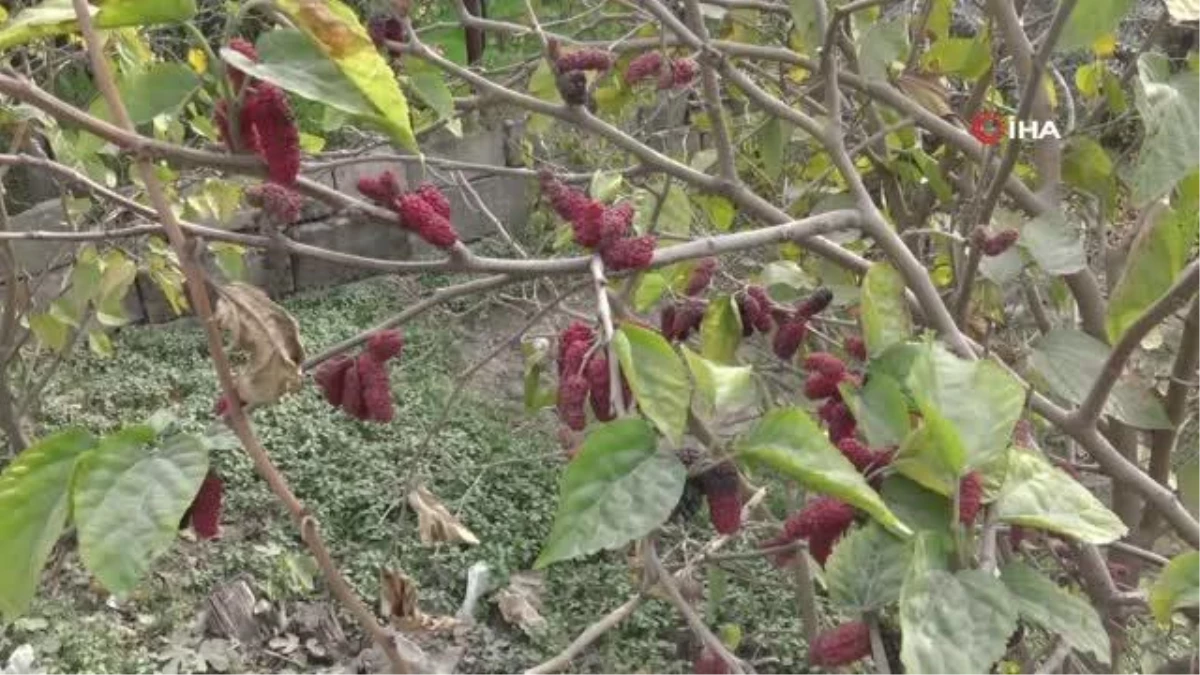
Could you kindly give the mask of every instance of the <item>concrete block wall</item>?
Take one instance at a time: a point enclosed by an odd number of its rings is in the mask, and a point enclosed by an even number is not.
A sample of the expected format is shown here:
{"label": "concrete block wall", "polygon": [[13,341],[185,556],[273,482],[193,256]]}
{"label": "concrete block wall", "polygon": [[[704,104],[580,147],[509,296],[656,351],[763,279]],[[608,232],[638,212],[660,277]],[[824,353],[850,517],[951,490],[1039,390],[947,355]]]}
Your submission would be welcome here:
{"label": "concrete block wall", "polygon": [[[335,212],[321,203],[307,203],[300,223],[289,228],[288,235],[296,241],[333,250],[381,259],[406,260],[432,256],[435,252],[420,239],[397,227],[365,222]],[[376,274],[372,271],[338,265],[305,256],[251,249],[244,255],[248,280],[278,298],[295,292],[338,285]],[[522,232],[531,210],[536,181],[519,176],[495,175],[480,171],[462,170],[491,212],[517,237]],[[25,240],[13,242],[20,272],[24,278],[45,277],[38,290],[30,294],[36,309],[58,294],[72,262],[73,243]],[[489,166],[505,166],[510,134],[519,130],[519,125],[505,125],[503,129],[484,131],[457,140],[448,134],[427,140],[422,146],[426,155]],[[388,169],[406,178],[410,187],[425,179],[442,184],[438,177],[448,177],[448,172],[431,165],[423,178],[419,163],[384,160],[345,165],[311,177],[353,195],[358,178]],[[140,274],[126,302],[129,315],[139,321],[159,323],[177,318],[151,278]],[[496,234],[493,224],[452,184],[443,185],[451,201],[454,222],[463,240],[469,243]],[[60,231],[69,229],[58,198],[42,202],[10,218],[9,226],[12,231]],[[230,223],[213,225],[249,231],[255,230],[253,210],[235,214]],[[204,262],[210,271],[220,274],[207,254]],[[382,148],[373,155],[395,154],[391,149]]]}

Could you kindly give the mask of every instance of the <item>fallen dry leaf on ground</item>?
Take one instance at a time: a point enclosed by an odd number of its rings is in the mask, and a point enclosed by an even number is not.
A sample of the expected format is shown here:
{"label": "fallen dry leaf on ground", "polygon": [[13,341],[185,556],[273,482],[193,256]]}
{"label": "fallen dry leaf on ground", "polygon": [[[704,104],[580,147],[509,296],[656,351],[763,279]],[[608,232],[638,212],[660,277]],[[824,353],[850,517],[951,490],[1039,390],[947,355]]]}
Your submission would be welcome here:
{"label": "fallen dry leaf on ground", "polygon": [[508,586],[496,593],[494,597],[502,615],[507,622],[516,626],[529,635],[544,631],[547,621],[540,615],[541,603],[541,594],[545,585],[541,575],[533,572],[516,573],[511,576]]}
{"label": "fallen dry leaf on ground", "polygon": [[427,545],[437,543],[464,543],[477,546],[480,542],[477,537],[449,512],[436,496],[423,486],[418,486],[407,495],[408,503],[418,515],[418,526],[420,542]]}
{"label": "fallen dry leaf on ground", "polygon": [[433,616],[424,614],[419,607],[419,593],[415,581],[402,571],[383,568],[380,574],[380,591],[381,611],[389,620],[392,625],[403,632],[435,632],[453,629],[460,623],[456,618],[448,616]]}

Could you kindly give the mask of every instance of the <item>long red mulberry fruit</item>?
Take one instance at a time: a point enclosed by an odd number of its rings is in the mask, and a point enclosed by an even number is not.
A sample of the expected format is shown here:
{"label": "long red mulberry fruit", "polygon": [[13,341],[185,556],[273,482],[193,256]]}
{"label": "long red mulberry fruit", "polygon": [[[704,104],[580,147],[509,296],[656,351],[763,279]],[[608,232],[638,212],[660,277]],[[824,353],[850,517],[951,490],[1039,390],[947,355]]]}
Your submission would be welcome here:
{"label": "long red mulberry fruit", "polygon": [[277,183],[264,183],[247,190],[247,199],[253,204],[257,204],[274,222],[284,225],[291,225],[299,219],[303,202],[302,196],[298,193]]}
{"label": "long red mulberry fruit", "polygon": [[321,390],[326,401],[335,406],[341,406],[343,398],[345,377],[346,371],[354,365],[354,359],[344,355],[339,355],[322,364],[315,373],[314,378]]}
{"label": "long red mulberry fruit", "polygon": [[415,232],[429,244],[444,249],[452,247],[458,240],[458,235],[450,221],[439,213],[436,207],[416,193],[410,193],[401,196],[395,200],[395,210],[400,214],[402,226]]}
{"label": "long red mulberry fruit", "polygon": [[244,99],[245,114],[242,119],[248,118],[257,133],[261,155],[268,165],[268,175],[272,181],[287,186],[294,183],[299,171],[301,155],[298,130],[295,124],[289,103],[283,91],[276,86],[259,82]]}
{"label": "long red mulberry fruit", "polygon": [[657,78],[662,70],[663,58],[661,52],[645,52],[630,61],[625,73],[625,80],[627,84],[635,84],[651,78]]}
{"label": "long red mulberry fruit", "polygon": [[773,350],[777,357],[786,361],[791,361],[807,334],[808,327],[805,321],[792,320],[782,324],[776,332],[773,342]]}
{"label": "long red mulberry fruit", "polygon": [[363,176],[357,182],[357,190],[377,205],[390,208],[395,200],[401,195],[401,189],[398,179],[392,171],[386,170],[375,176]]}
{"label": "long red mulberry fruit", "polygon": [[811,664],[821,666],[840,666],[852,663],[871,654],[869,627],[863,621],[853,621],[838,626],[818,634],[809,647],[809,660]]}
{"label": "long red mulberry fruit", "polygon": [[853,507],[832,497],[822,496],[810,502],[800,511],[788,518],[784,526],[784,533],[793,539],[802,538],[808,540],[810,554],[819,564],[824,565],[835,544],[853,522],[855,514]]}
{"label": "long red mulberry fruit", "polygon": [[674,330],[674,325],[677,309],[674,304],[668,304],[663,307],[660,313],[660,331],[664,337],[669,341],[676,341]]}
{"label": "long red mulberry fruit", "polygon": [[615,417],[611,399],[611,376],[608,358],[601,356],[595,356],[588,362],[586,372],[589,388],[591,405],[597,421],[606,422],[611,420]]}
{"label": "long red mulberry fruit", "polygon": [[575,208],[575,216],[570,220],[572,227],[574,241],[581,246],[593,249],[599,247],[604,240],[604,222],[606,210],[603,204],[589,199]]}
{"label": "long red mulberry fruit", "polygon": [[[559,339],[558,363],[560,376],[567,372],[577,372],[582,365],[582,358],[593,341],[595,336],[594,331],[585,323],[578,321],[574,321],[560,334]],[[582,351],[574,345],[583,344]]]}
{"label": "long red mulberry fruit", "polygon": [[384,423],[389,422],[393,419],[394,411],[391,394],[388,372],[383,362],[378,360],[369,352],[364,352],[357,358],[357,365],[358,377],[362,391],[361,395],[364,413],[364,420]]}
{"label": "long red mulberry fruit", "polygon": [[566,426],[575,431],[582,431],[586,426],[586,413],[585,406],[589,392],[588,380],[581,375],[571,374],[563,378],[560,383],[557,399],[557,408],[560,419]]}
{"label": "long red mulberry fruit", "polygon": [[694,331],[699,330],[707,307],[707,301],[693,298],[688,298],[675,306],[671,314],[672,322],[668,330],[664,335],[669,341],[685,341]]}
{"label": "long red mulberry fruit", "polygon": [[961,479],[958,490],[959,518],[960,522],[968,526],[973,524],[982,506],[982,477],[977,471],[972,471]]}
{"label": "long red mulberry fruit", "polygon": [[833,293],[827,288],[822,287],[817,289],[805,299],[797,304],[796,313],[798,318],[808,319],[826,309],[833,299]]}
{"label": "long red mulberry fruit", "polygon": [[605,71],[611,67],[613,60],[613,55],[606,51],[597,49],[585,49],[561,54],[555,62],[556,69],[561,72],[592,70],[593,71]]}
{"label": "long red mulberry fruit", "polygon": [[403,334],[400,330],[388,329],[373,333],[367,338],[366,348],[377,361],[384,362],[396,356],[401,352],[404,343]]}
{"label": "long red mulberry fruit", "polygon": [[359,370],[356,364],[352,362],[351,366],[346,368],[343,374],[341,405],[343,410],[352,417],[359,420],[367,420],[367,414],[366,405],[364,400]]}
{"label": "long red mulberry fruit", "polygon": [[830,439],[835,444],[848,437],[853,437],[856,432],[856,421],[848,406],[842,401],[837,398],[828,398],[818,411],[820,418],[826,423]]}
{"label": "long red mulberry fruit", "polygon": [[199,538],[204,539],[211,539],[217,537],[220,532],[220,519],[223,491],[223,482],[215,471],[210,469],[203,481],[188,510],[192,527]]}
{"label": "long red mulberry fruit", "polygon": [[709,505],[710,517],[714,529],[721,534],[731,534],[737,531],[741,525],[740,479],[736,468],[731,462],[727,461],[715,466],[700,476],[701,486]]}
{"label": "long red mulberry fruit", "polygon": [[691,296],[696,296],[702,293],[710,284],[712,280],[718,264],[716,258],[709,257],[700,260],[690,274],[684,294]]}
{"label": "long red mulberry fruit", "polygon": [[451,204],[441,189],[432,183],[426,182],[417,187],[415,194],[430,204],[436,213],[445,219],[449,219],[451,215]]}
{"label": "long red mulberry fruit", "polygon": [[764,334],[769,333],[772,326],[772,319],[770,310],[772,303],[765,290],[760,286],[749,286],[746,290],[745,300],[754,302],[747,302],[748,317],[755,330]]}
{"label": "long red mulberry fruit", "polygon": [[618,271],[630,269],[646,269],[653,260],[656,242],[656,238],[652,234],[640,237],[623,239],[613,243],[601,251],[601,256],[605,264],[610,271]]}

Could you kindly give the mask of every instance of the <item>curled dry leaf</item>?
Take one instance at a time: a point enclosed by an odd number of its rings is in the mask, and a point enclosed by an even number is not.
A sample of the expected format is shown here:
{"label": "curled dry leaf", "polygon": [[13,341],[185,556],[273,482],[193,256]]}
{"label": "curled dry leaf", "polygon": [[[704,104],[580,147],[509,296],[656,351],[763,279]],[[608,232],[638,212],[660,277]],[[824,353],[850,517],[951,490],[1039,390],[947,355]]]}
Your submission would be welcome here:
{"label": "curled dry leaf", "polygon": [[541,594],[545,585],[541,575],[533,572],[516,573],[511,576],[508,586],[498,592],[494,597],[503,617],[507,622],[516,626],[528,635],[539,633],[546,628],[546,620],[540,615],[541,603]]}
{"label": "curled dry leaf", "polygon": [[464,543],[477,546],[480,542],[477,537],[449,512],[436,496],[423,486],[418,486],[407,495],[408,503],[418,515],[419,540],[426,545],[437,543]]}
{"label": "curled dry leaf", "polygon": [[424,614],[419,607],[419,593],[415,581],[402,571],[385,568],[381,570],[380,589],[381,613],[385,615],[393,626],[403,632],[437,632],[451,630],[459,625],[459,620],[449,616],[433,616]]}
{"label": "curled dry leaf", "polygon": [[272,301],[263,291],[249,284],[231,283],[220,288],[215,318],[219,325],[232,334],[234,348],[248,354],[248,362],[237,370],[236,384],[239,396],[244,404],[263,404],[275,402],[285,394],[299,389],[302,382],[300,364],[305,359],[296,320]]}

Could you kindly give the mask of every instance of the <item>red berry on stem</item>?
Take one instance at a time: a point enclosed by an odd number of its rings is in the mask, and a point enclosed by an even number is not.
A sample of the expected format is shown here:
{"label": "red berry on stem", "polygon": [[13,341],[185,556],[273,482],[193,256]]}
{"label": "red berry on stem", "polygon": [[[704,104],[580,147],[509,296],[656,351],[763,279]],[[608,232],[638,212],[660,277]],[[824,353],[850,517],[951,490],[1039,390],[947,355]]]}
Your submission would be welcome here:
{"label": "red berry on stem", "polygon": [[844,343],[844,347],[847,353],[852,357],[860,361],[864,361],[868,360],[868,355],[865,343],[861,337],[857,336],[848,336]]}
{"label": "red berry on stem", "polygon": [[694,296],[699,295],[710,285],[718,264],[716,258],[709,257],[700,260],[690,274],[685,291],[685,295]]}
{"label": "red berry on stem", "polygon": [[1005,229],[987,238],[983,244],[982,251],[985,256],[994,257],[1002,254],[1008,250],[1019,238],[1019,234],[1017,230],[1013,229]]}
{"label": "red berry on stem", "polygon": [[802,320],[791,320],[782,324],[777,331],[773,340],[773,351],[781,360],[791,361],[807,334],[807,323]]}
{"label": "red berry on stem", "polygon": [[609,362],[607,358],[602,356],[595,356],[587,363],[586,374],[589,383],[590,400],[594,414],[597,420],[604,422],[612,420],[615,416],[611,399],[611,375]]}
{"label": "red berry on stem", "polygon": [[271,181],[287,186],[294,183],[299,171],[301,156],[299,136],[287,98],[282,89],[268,83],[259,82],[244,98],[244,119],[248,118],[257,133],[261,155],[268,165],[268,175]]}
{"label": "red berry on stem", "polygon": [[356,187],[358,191],[376,204],[390,208],[394,202],[401,194],[401,187],[394,173],[388,169],[375,176],[364,176],[358,179]]}
{"label": "red berry on stem", "polygon": [[204,539],[211,539],[217,537],[221,531],[219,525],[223,492],[223,482],[215,471],[210,469],[204,479],[188,510],[193,528],[199,538]]}
{"label": "red berry on stem", "polygon": [[606,51],[598,49],[585,49],[561,54],[555,61],[556,69],[560,72],[592,70],[597,71],[607,70],[611,67],[613,60],[612,54]]}
{"label": "red berry on stem", "polygon": [[806,356],[803,363],[803,368],[807,371],[820,373],[839,380],[845,375],[846,371],[845,363],[839,358],[833,354],[828,352],[813,352]]}
{"label": "red berry on stem", "polygon": [[845,666],[871,654],[869,627],[862,621],[852,621],[825,631],[817,635],[809,647],[809,660],[813,665],[824,666]]}
{"label": "red berry on stem", "polygon": [[695,77],[697,70],[697,63],[692,58],[685,58],[681,59],[676,59],[671,61],[671,78],[670,83],[673,88],[684,88],[691,84]]}
{"label": "red berry on stem", "polygon": [[659,51],[643,53],[631,60],[626,70],[625,77],[625,82],[632,85],[651,78],[657,78],[662,69],[663,57]]}
{"label": "red berry on stem", "polygon": [[353,418],[361,420],[366,420],[366,410],[358,367],[353,361],[352,365],[344,370],[342,387],[341,406],[344,411]]}
{"label": "red berry on stem", "polygon": [[299,218],[302,205],[302,196],[297,192],[276,183],[265,183],[246,190],[248,200],[261,206],[262,210],[277,224],[288,225],[295,223]]}
{"label": "red berry on stem", "polygon": [[958,493],[959,516],[960,522],[968,526],[973,524],[982,506],[982,477],[977,471],[972,471],[962,478],[959,484]]}
{"label": "red berry on stem", "polygon": [[710,517],[714,529],[721,534],[732,534],[740,528],[741,522],[740,478],[736,466],[726,461],[699,475],[700,483],[709,505]]}
{"label": "red berry on stem", "polygon": [[366,347],[375,359],[384,362],[396,356],[401,352],[404,342],[403,333],[396,329],[386,329],[375,332],[368,337]]}
{"label": "red berry on stem", "polygon": [[582,431],[586,426],[586,411],[584,407],[588,397],[589,387],[587,379],[581,375],[570,374],[561,379],[557,399],[557,408],[560,420],[566,426],[575,431]]}
{"label": "red berry on stem", "polygon": [[401,218],[401,225],[415,232],[428,243],[439,248],[451,248],[458,240],[458,236],[449,220],[440,214],[436,207],[417,193],[410,193],[401,196],[395,200],[394,205]]}
{"label": "red berry on stem", "polygon": [[842,381],[841,377],[833,376],[820,372],[811,372],[807,377],[804,384],[804,395],[811,400],[817,400],[840,395],[838,384]]}
{"label": "red berry on stem", "polygon": [[816,290],[797,305],[796,312],[798,317],[806,319],[816,315],[828,307],[833,298],[833,292],[826,288],[822,287]]}
{"label": "red berry on stem", "polygon": [[448,199],[439,187],[429,182],[424,182],[415,189],[415,194],[427,202],[434,210],[439,215],[448,220],[451,215],[451,206]]}
{"label": "red berry on stem", "polygon": [[622,239],[613,243],[601,251],[601,256],[605,264],[610,271],[618,271],[630,269],[646,269],[653,260],[656,242],[656,238],[652,234],[641,237]]}
{"label": "red berry on stem", "polygon": [[382,361],[376,360],[369,351],[361,353],[358,357],[356,366],[361,389],[361,395],[364,415],[363,420],[385,423],[392,421],[394,413],[388,372]]}
{"label": "red berry on stem", "polygon": [[335,406],[341,405],[343,397],[345,372],[354,364],[354,360],[346,355],[338,355],[322,364],[315,373],[314,379],[320,388],[326,401]]}

